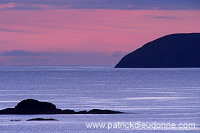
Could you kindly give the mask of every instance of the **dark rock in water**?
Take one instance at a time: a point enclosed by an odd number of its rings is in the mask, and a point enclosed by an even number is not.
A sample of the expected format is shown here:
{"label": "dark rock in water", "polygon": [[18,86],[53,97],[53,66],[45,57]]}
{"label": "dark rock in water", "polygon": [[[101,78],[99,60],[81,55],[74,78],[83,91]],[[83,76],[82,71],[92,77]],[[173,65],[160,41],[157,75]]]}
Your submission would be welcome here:
{"label": "dark rock in water", "polygon": [[31,119],[26,120],[28,121],[59,121],[57,119],[49,118],[35,118]]}
{"label": "dark rock in water", "polygon": [[107,110],[102,110],[94,109],[88,112],[84,110],[84,111],[75,112],[74,110],[70,110],[66,109],[66,110],[57,109],[55,105],[51,103],[47,102],[42,102],[37,100],[31,99],[27,99],[22,101],[15,106],[15,108],[9,108],[1,110],[0,109],[0,114],[111,114],[122,113],[122,112]]}
{"label": "dark rock in water", "polygon": [[173,34],[162,37],[146,44],[140,48],[136,50],[122,58],[120,62],[114,67],[117,68],[172,68],[193,67],[200,67],[200,33],[192,33],[188,34]]}
{"label": "dark rock in water", "polygon": [[115,114],[124,113],[119,111],[106,110],[94,109],[92,110],[91,110],[87,113],[90,114]]}
{"label": "dark rock in water", "polygon": [[91,109],[93,110],[87,111],[86,110],[82,111],[76,112],[76,114],[119,114],[124,112],[110,110],[105,110],[95,109]]}
{"label": "dark rock in water", "polygon": [[0,114],[16,114],[16,112],[15,108],[8,108],[0,110]]}
{"label": "dark rock in water", "polygon": [[77,113],[73,110],[65,109],[67,110],[63,110],[62,113],[65,114],[73,114]]}
{"label": "dark rock in water", "polygon": [[21,119],[12,119],[9,121],[21,121]]}
{"label": "dark rock in water", "polygon": [[85,110],[81,111],[75,113],[77,114],[87,114],[89,113]]}
{"label": "dark rock in water", "polygon": [[62,110],[58,109],[55,108],[57,107],[53,104],[48,102],[42,102],[37,100],[31,99],[28,99],[24,100],[17,104],[17,106],[15,106],[15,108],[19,113],[26,114],[56,114],[60,112],[62,112]]}
{"label": "dark rock in water", "polygon": [[36,110],[47,111],[56,110],[56,106],[54,104],[46,102],[42,102],[37,100],[31,99],[27,99],[25,100],[24,100],[19,103],[15,106],[15,109],[26,110]]}
{"label": "dark rock in water", "polygon": [[0,110],[0,114],[57,114],[62,113],[62,110],[61,109],[57,109],[56,106],[51,103],[45,102],[41,102],[37,100],[31,99],[28,99],[24,100],[19,103],[14,107],[16,108],[9,108],[2,110]]}

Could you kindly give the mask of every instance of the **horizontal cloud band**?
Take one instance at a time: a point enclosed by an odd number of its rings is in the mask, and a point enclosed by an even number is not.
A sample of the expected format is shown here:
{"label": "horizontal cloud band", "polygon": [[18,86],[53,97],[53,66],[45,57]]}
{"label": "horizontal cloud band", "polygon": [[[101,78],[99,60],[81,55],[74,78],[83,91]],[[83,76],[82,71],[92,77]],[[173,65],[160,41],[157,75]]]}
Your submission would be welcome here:
{"label": "horizontal cloud band", "polygon": [[54,64],[61,65],[85,65],[89,64],[96,65],[104,64],[109,65],[116,64],[119,59],[123,57],[126,53],[117,51],[113,53],[97,52],[38,52],[34,51],[18,50],[11,50],[13,51],[1,52],[0,55],[0,65],[46,65],[56,65]]}
{"label": "horizontal cloud band", "polygon": [[58,0],[50,0],[52,1],[46,0],[18,0],[1,0],[0,3],[0,10],[36,10],[57,9],[115,9],[136,10],[146,10],[144,9],[150,10],[154,9],[159,10],[195,10],[200,9],[200,1],[198,0]]}

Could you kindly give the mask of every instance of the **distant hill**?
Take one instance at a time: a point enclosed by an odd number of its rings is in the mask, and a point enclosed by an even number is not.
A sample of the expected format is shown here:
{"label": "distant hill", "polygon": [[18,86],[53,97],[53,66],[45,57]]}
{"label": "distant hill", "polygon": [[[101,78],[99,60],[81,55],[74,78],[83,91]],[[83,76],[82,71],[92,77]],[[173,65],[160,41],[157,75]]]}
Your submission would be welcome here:
{"label": "distant hill", "polygon": [[175,34],[167,35],[165,36],[148,43],[144,45],[140,48],[136,50],[122,58],[120,62],[114,67],[117,68],[173,68],[194,67],[200,67],[200,33],[185,33],[181,34]]}

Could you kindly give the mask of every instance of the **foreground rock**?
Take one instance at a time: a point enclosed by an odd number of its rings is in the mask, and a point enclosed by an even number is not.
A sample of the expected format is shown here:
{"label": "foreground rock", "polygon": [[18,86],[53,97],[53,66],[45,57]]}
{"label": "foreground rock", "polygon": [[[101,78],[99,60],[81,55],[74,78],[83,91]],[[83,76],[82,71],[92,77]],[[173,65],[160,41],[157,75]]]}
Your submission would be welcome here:
{"label": "foreground rock", "polygon": [[103,110],[95,109],[88,111],[83,111],[75,112],[74,110],[70,110],[66,109],[66,110],[57,109],[55,105],[51,103],[47,102],[42,102],[37,100],[31,99],[27,99],[22,101],[15,106],[15,108],[5,108],[7,109],[0,110],[0,114],[116,114],[123,113],[123,112],[108,110]]}
{"label": "foreground rock", "polygon": [[122,58],[120,62],[114,67],[117,68],[172,68],[193,67],[200,67],[200,33],[192,33],[188,34],[173,34],[162,37],[146,44],[140,48],[136,50]]}
{"label": "foreground rock", "polygon": [[2,110],[0,110],[0,114],[58,114],[62,113],[62,110],[61,109],[57,109],[55,105],[51,103],[38,101],[39,100],[30,99],[26,99],[28,100],[24,100],[19,103],[14,107],[16,108],[9,108]]}
{"label": "foreground rock", "polygon": [[90,114],[116,114],[121,113],[123,112],[109,110],[104,110],[94,109],[92,110],[91,110],[87,113]]}
{"label": "foreground rock", "polygon": [[31,119],[26,120],[28,121],[59,121],[57,119],[49,118],[35,118]]}

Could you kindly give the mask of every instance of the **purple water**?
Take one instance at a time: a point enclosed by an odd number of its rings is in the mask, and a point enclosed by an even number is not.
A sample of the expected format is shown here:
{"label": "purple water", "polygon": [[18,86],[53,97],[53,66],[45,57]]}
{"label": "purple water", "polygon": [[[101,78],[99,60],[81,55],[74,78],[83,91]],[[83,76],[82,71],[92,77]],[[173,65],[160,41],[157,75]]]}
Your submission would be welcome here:
{"label": "purple water", "polygon": [[[171,130],[174,132],[199,132],[200,116],[200,68],[190,68],[138,69],[114,69],[113,66],[0,66],[0,109],[11,107],[13,107],[19,102],[24,99],[31,98],[43,101],[51,102],[61,109],[88,110],[96,108],[101,109],[108,109],[126,112],[128,114],[108,115],[0,115],[0,132],[52,132],[71,132],[75,133],[90,132],[132,132],[133,130],[130,129],[113,129],[109,130],[105,129],[93,129],[85,127],[87,122],[114,122],[144,122],[195,123],[195,129],[189,130]],[[35,122],[25,121],[28,119],[37,117],[58,119],[60,121],[40,121]],[[134,130],[135,132],[160,132],[157,130]],[[21,121],[9,121],[15,119]],[[169,130],[164,131],[168,132]]]}

